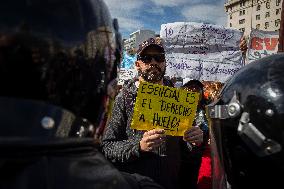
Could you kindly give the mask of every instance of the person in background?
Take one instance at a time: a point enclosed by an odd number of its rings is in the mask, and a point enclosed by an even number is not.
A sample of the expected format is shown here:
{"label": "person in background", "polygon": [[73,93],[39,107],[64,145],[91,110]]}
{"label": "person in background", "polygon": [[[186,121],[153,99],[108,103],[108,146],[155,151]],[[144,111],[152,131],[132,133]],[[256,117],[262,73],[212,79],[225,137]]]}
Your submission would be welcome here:
{"label": "person in background", "polygon": [[284,97],[283,99],[284,91],[284,53],[279,53],[255,61],[245,66],[234,75],[224,86],[217,100],[213,103],[207,106],[208,115],[211,119],[210,131],[213,172],[213,189],[224,189],[228,188],[232,189],[271,188],[278,188],[283,186],[284,164]]}
{"label": "person in background", "polygon": [[120,54],[116,50],[119,46],[117,38],[118,31],[114,30],[113,23],[105,3],[101,0],[53,0],[43,1],[31,0],[27,1],[19,0],[2,0],[0,4],[0,140],[1,159],[0,164],[0,188],[11,189],[79,189],[88,189],[92,188],[101,189],[120,189],[141,188],[141,183],[147,183],[148,188],[161,188],[147,182],[147,178],[136,175],[132,176],[128,174],[119,172],[98,150],[98,145],[93,142],[95,128],[100,122],[105,110],[104,100],[107,96],[107,87],[116,75],[117,68],[113,69],[120,60]]}
{"label": "person in background", "polygon": [[242,56],[243,65],[245,65],[246,55],[248,48],[247,44],[247,40],[246,36],[242,36],[240,40],[240,42],[239,46]]}
{"label": "person in background", "polygon": [[[191,146],[192,150],[191,153],[183,154],[187,157],[183,157],[183,167],[181,168],[180,179],[180,183],[181,183],[185,186],[190,186],[190,188],[197,189],[198,180],[199,172],[202,160],[203,153],[205,149],[208,145],[209,133],[208,122],[205,114],[205,110],[206,100],[204,97],[204,87],[202,83],[198,80],[190,80],[184,84],[181,88],[188,91],[193,92],[197,92],[200,94],[199,99],[199,103],[198,103],[196,115],[193,123],[193,127],[200,127],[203,132],[203,142],[199,145],[193,145]],[[192,144],[187,144],[190,145]]]}
{"label": "person in background", "polygon": [[[185,132],[184,137],[164,136],[164,129],[156,129],[145,131],[136,130],[130,128],[133,112],[135,100],[140,82],[146,81],[152,83],[173,87],[173,83],[164,77],[166,69],[165,52],[160,38],[151,38],[141,43],[137,52],[137,60],[135,64],[139,77],[131,80],[121,89],[115,100],[111,118],[105,130],[102,141],[102,150],[106,157],[120,170],[130,173],[137,173],[149,177],[167,189],[176,189],[184,187],[179,181],[180,175],[180,168],[183,167],[181,158],[187,156],[183,154],[191,153],[191,145],[200,145],[203,141],[203,131],[198,127],[193,127]],[[160,149],[165,153],[160,153]],[[191,187],[188,184],[186,186]]]}
{"label": "person in background", "polygon": [[240,39],[240,43],[239,47],[243,55],[245,55],[247,50],[248,50],[247,44],[247,40],[245,36],[241,36],[243,37]]}

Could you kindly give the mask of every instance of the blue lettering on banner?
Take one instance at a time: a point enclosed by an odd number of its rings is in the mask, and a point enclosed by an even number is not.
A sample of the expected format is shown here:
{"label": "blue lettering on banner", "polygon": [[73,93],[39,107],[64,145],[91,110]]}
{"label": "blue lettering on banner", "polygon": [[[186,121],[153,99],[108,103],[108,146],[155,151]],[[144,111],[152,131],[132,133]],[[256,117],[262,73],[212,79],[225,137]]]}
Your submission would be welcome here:
{"label": "blue lettering on banner", "polygon": [[243,65],[241,61],[241,53],[238,46],[242,34],[240,31],[233,29],[221,27],[216,25],[188,22],[176,22],[162,25],[161,35],[165,40],[165,45],[167,69],[166,75],[173,77],[191,78],[209,81],[217,81],[224,82],[239,70]]}
{"label": "blue lettering on banner", "polygon": [[[217,64],[214,66],[206,67],[204,68],[202,64],[199,64],[195,66],[190,65],[186,63],[175,63],[169,62],[168,65],[169,68],[173,68],[178,70],[189,71],[194,71],[198,72],[202,75],[211,75],[219,74],[232,75],[236,73],[240,68],[234,68],[236,69],[230,68],[219,68],[220,66],[221,65]],[[208,77],[210,76],[206,76]]]}

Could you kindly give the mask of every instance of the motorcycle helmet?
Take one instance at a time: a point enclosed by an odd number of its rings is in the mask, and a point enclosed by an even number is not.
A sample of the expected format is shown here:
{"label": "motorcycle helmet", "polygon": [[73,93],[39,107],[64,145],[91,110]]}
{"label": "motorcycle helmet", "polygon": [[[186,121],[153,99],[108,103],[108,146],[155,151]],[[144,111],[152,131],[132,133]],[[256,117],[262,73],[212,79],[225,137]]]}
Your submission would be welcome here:
{"label": "motorcycle helmet", "polygon": [[107,92],[108,84],[114,85],[112,81],[117,75],[115,66],[119,66],[120,58],[118,39],[119,31],[115,31],[111,17],[103,0],[2,0],[0,4],[0,140],[1,159],[0,164],[0,188],[21,189],[31,188],[42,189],[47,188],[58,189],[67,188],[71,189],[84,188],[131,188],[125,177],[106,160],[95,145],[93,136],[95,128],[100,122],[107,108]]}
{"label": "motorcycle helmet", "polygon": [[274,188],[282,185],[282,177],[284,173],[284,155],[283,151],[284,141],[284,77],[284,54],[276,54],[258,60],[245,66],[234,75],[224,86],[221,91],[219,98],[214,102],[207,106],[207,113],[210,118],[212,149],[213,175],[213,188],[230,188],[234,189],[255,188]]}
{"label": "motorcycle helmet", "polygon": [[[82,136],[93,135],[94,129],[98,126],[107,108],[107,92],[108,84],[116,78],[120,60],[120,53],[117,52],[121,46],[118,39],[119,35],[117,23],[115,28],[105,3],[101,0],[86,0],[82,1],[72,0],[48,0],[44,1],[34,0],[11,0],[0,2],[0,102],[2,107],[0,111],[1,135],[10,136],[41,135],[48,130],[57,136]],[[32,129],[18,128],[18,124],[25,125],[39,125]],[[74,116],[83,118],[80,121]],[[42,107],[46,108],[43,112]]]}

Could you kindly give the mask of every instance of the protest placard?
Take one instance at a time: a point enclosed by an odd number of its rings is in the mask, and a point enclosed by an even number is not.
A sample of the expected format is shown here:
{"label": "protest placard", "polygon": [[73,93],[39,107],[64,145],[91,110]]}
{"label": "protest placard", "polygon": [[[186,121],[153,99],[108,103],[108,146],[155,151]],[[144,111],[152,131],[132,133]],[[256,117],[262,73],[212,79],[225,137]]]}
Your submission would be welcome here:
{"label": "protest placard", "polygon": [[241,61],[241,53],[239,49],[239,44],[242,33],[238,30],[210,24],[197,23],[191,22],[176,22],[174,23],[163,24],[161,27],[160,35],[165,41],[165,46],[167,69],[166,75],[172,77],[178,77],[196,79],[206,81],[215,81],[224,82],[240,69],[243,65]]}
{"label": "protest placard", "polygon": [[133,79],[137,74],[137,73],[136,69],[131,69],[121,68],[119,72],[118,79],[119,77],[118,84],[119,85],[123,85],[123,84],[126,80]]}
{"label": "protest placard", "polygon": [[252,63],[251,62],[269,55],[276,54],[278,50],[279,38],[279,32],[277,31],[265,31],[253,29],[252,30],[250,34],[249,46],[247,60],[248,63]]}
{"label": "protest placard", "polygon": [[132,129],[143,130],[150,130],[155,128],[159,128],[164,129],[167,135],[179,136],[183,136],[185,130],[191,127],[196,113],[199,97],[199,93],[191,92],[184,90],[145,82],[141,82],[139,86],[137,94],[131,126]]}

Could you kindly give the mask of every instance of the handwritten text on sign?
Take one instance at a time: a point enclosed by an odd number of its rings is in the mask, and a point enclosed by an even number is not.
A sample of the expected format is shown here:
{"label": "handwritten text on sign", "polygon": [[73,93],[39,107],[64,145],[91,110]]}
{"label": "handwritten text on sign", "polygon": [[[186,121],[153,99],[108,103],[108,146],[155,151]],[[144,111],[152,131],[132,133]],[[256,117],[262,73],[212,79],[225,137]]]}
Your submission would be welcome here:
{"label": "handwritten text on sign", "polygon": [[150,130],[156,128],[161,128],[165,130],[167,135],[179,136],[183,136],[184,131],[191,127],[196,113],[197,105],[199,99],[199,93],[186,91],[181,89],[178,89],[160,85],[144,82],[140,84],[137,95],[135,104],[133,117],[131,125],[131,128],[139,130]]}
{"label": "handwritten text on sign", "polygon": [[132,79],[137,75],[137,71],[135,69],[131,69],[121,68],[119,73],[119,77],[117,78],[119,78],[118,85],[123,85],[126,80]]}
{"label": "handwritten text on sign", "polygon": [[241,58],[241,53],[239,50],[239,41],[242,35],[238,30],[215,25],[189,22],[177,22],[173,23],[163,24],[161,27],[160,35],[165,41],[165,45],[167,69],[166,75],[173,77],[179,77],[195,79],[207,81],[216,81],[225,82],[237,71],[242,67]]}

